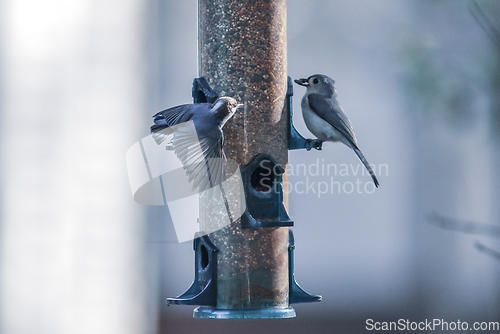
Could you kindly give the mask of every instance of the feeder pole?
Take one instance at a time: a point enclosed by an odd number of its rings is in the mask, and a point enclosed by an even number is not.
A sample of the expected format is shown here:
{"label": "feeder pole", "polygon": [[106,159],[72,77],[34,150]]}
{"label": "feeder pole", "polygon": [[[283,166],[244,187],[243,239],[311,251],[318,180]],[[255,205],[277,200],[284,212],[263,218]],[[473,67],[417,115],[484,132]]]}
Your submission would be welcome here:
{"label": "feeder pole", "polygon": [[[227,158],[236,161],[242,169],[254,157],[262,152],[274,158],[277,164],[285,168],[288,160],[287,135],[288,114],[284,110],[287,80],[286,0],[199,0],[198,6],[199,33],[199,75],[205,77],[212,88],[221,96],[232,96],[245,105],[244,110],[236,114],[224,127],[225,140],[224,148]],[[195,317],[211,317],[240,318],[245,310],[253,310],[256,318],[278,318],[296,316],[293,308],[289,307],[289,265],[288,261],[289,227],[242,228],[241,219],[209,236],[219,250],[217,268],[217,304],[206,313],[207,307],[201,307],[195,310]],[[288,206],[287,192],[285,190],[283,201]],[[219,310],[217,317],[209,314]]]}

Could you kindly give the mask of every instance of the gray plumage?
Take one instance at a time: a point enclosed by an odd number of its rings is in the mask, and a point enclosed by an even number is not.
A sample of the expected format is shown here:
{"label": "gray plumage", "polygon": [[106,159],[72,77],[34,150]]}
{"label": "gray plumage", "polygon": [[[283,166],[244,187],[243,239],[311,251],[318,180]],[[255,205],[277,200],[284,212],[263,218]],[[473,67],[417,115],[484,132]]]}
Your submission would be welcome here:
{"label": "gray plumage", "polygon": [[352,148],[370,174],[376,187],[380,185],[372,168],[360,150],[357,141],[353,128],[349,120],[344,113],[339,103],[335,87],[335,81],[327,76],[319,74],[315,74],[306,79],[298,79],[294,81],[300,85],[305,86],[307,90],[301,102],[302,111],[305,123],[308,129],[321,141],[330,141],[335,142],[339,141]]}
{"label": "gray plumage", "polygon": [[[221,97],[213,103],[186,104],[167,109],[154,115],[154,123],[151,127],[151,134],[158,145],[167,139],[171,139],[166,149],[172,149],[181,162],[192,185],[193,189],[197,188],[203,191],[221,183],[225,179],[224,170],[224,165],[226,161],[223,149],[224,138],[222,128],[226,123],[243,104],[238,104],[236,100],[230,97]],[[194,128],[187,125],[190,120],[194,123]]]}

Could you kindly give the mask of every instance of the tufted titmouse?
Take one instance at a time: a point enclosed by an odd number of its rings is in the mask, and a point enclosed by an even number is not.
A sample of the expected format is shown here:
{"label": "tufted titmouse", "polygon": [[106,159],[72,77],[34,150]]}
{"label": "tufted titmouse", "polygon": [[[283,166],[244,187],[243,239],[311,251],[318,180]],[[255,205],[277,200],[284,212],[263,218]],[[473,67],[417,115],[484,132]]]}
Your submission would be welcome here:
{"label": "tufted titmouse", "polygon": [[315,74],[306,79],[299,79],[295,80],[296,83],[307,88],[306,92],[301,102],[302,111],[305,123],[308,129],[321,141],[341,142],[353,149],[370,174],[376,187],[380,185],[372,168],[358,147],[357,140],[352,126],[349,120],[344,113],[338,101],[336,90],[334,86],[335,81],[327,76],[319,74]]}
{"label": "tufted titmouse", "polygon": [[[155,141],[159,144],[171,137],[171,142],[167,144],[167,149],[173,149],[175,153],[182,163],[189,180],[193,185],[193,189],[198,187],[202,191],[221,183],[224,179],[224,163],[226,162],[223,147],[224,138],[222,128],[225,124],[244,104],[238,104],[234,98],[228,97],[221,97],[213,103],[186,104],[167,109],[154,115],[154,123],[151,127],[151,132]],[[194,122],[194,129],[184,125],[190,121]]]}

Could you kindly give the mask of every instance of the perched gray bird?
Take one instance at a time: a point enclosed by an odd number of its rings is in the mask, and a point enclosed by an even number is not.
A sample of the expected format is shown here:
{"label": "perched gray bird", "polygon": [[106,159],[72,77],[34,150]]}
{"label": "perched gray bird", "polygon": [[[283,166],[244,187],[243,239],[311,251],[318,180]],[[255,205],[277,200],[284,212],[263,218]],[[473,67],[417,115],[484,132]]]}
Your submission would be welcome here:
{"label": "perched gray bird", "polygon": [[[168,138],[172,138],[166,149],[172,149],[180,160],[194,189],[198,187],[200,192],[221,183],[224,179],[224,165],[226,161],[223,149],[224,138],[222,128],[225,124],[243,104],[238,104],[234,98],[228,97],[221,97],[213,103],[202,103],[181,105],[159,112],[153,116],[155,124],[151,126],[151,133],[156,143],[160,144]],[[194,123],[194,128],[187,125],[190,120]]]}
{"label": "perched gray bird", "polygon": [[307,90],[301,102],[302,111],[304,120],[307,127],[320,141],[330,141],[335,142],[339,141],[353,149],[370,174],[376,187],[380,185],[372,168],[358,147],[357,140],[352,126],[349,120],[344,113],[339,103],[334,85],[335,81],[327,76],[319,74],[315,74],[306,79],[298,79],[294,81],[300,85],[305,86]]}

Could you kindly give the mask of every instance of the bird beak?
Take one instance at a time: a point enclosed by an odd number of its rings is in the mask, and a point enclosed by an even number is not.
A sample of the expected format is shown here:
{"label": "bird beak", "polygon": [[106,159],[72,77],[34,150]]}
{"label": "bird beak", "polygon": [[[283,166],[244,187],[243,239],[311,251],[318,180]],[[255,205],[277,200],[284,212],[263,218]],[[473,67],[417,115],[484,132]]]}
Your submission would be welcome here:
{"label": "bird beak", "polygon": [[294,82],[302,86],[307,86],[305,87],[309,86],[308,80],[303,78],[299,79],[295,79],[294,81],[296,81]]}
{"label": "bird beak", "polygon": [[238,103],[234,109],[236,113],[237,112],[244,109],[244,104],[240,104],[242,103],[239,104]]}

